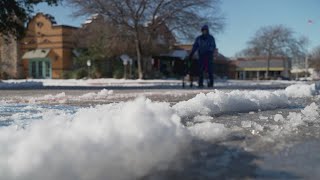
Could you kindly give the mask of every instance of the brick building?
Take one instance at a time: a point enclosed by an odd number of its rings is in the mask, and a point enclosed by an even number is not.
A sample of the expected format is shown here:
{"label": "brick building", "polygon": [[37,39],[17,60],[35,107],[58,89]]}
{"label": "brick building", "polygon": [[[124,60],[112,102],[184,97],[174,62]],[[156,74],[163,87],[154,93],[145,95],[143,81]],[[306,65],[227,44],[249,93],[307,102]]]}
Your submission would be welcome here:
{"label": "brick building", "polygon": [[54,18],[49,15],[46,15],[42,13],[39,13],[31,19],[27,25],[27,29],[26,36],[20,41],[21,47],[23,69],[23,73],[25,77],[32,78],[50,78],[57,79],[62,78],[64,73],[72,69],[73,61],[73,34],[78,28],[69,26],[61,25],[56,25]]}

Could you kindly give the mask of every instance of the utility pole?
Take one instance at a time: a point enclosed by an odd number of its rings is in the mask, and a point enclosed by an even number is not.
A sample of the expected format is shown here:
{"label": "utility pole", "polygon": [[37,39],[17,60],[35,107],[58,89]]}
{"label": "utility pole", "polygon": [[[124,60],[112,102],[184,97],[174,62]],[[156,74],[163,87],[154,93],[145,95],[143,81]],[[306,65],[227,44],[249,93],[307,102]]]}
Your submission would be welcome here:
{"label": "utility pole", "polygon": [[309,57],[310,56],[306,55],[305,62],[305,76],[306,80],[308,76],[309,62]]}

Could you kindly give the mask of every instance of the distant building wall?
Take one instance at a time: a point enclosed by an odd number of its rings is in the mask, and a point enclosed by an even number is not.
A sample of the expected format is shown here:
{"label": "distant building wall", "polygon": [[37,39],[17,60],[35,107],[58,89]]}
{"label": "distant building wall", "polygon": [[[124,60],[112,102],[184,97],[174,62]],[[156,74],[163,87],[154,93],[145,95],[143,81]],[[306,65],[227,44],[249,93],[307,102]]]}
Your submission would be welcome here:
{"label": "distant building wall", "polygon": [[[266,57],[248,57],[246,58],[240,58],[233,60],[233,64],[234,64],[236,68],[235,79],[246,80],[255,80],[266,79],[267,65],[268,62]],[[272,57],[270,61],[269,72],[269,78],[273,79],[284,78],[289,78],[290,76],[290,63],[289,59],[282,57]]]}

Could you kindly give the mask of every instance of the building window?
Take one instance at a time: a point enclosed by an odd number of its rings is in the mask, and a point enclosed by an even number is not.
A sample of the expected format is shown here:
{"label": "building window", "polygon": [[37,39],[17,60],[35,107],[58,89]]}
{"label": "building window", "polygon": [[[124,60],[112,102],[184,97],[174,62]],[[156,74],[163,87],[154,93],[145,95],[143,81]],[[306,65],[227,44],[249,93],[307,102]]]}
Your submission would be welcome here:
{"label": "building window", "polygon": [[43,24],[42,22],[37,22],[37,26],[40,28],[42,28]]}
{"label": "building window", "polygon": [[45,71],[46,69],[45,74],[46,72],[46,77],[50,77],[50,71],[51,67],[50,62],[45,62],[45,67],[46,65]]}
{"label": "building window", "polygon": [[38,74],[41,79],[43,76],[43,63],[44,62],[40,61],[38,63],[38,73],[40,74]]}
{"label": "building window", "polygon": [[32,69],[31,74],[33,78],[35,78],[37,74],[36,69],[36,62],[32,62],[31,67],[32,65]]}
{"label": "building window", "polygon": [[35,44],[37,42],[33,39],[26,44]]}
{"label": "building window", "polygon": [[46,39],[42,42],[45,43],[50,43],[52,42],[47,39]]}

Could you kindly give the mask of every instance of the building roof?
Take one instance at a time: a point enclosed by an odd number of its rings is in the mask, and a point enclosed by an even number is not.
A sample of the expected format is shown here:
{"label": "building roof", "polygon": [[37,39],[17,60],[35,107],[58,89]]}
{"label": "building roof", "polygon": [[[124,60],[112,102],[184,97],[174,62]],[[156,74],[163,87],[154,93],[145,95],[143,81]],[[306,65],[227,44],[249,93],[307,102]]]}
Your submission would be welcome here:
{"label": "building roof", "polygon": [[189,55],[188,51],[182,50],[174,50],[170,51],[171,52],[165,54],[161,54],[158,56],[153,56],[158,58],[159,58],[159,57],[167,59],[175,60],[177,59],[181,60],[185,60]]}
{"label": "building roof", "polygon": [[53,28],[65,28],[74,29],[78,29],[80,28],[69,25],[57,25],[57,23],[55,19],[52,15],[48,14],[46,14],[39,12],[41,13],[38,13],[34,16],[32,18],[27,24],[27,28],[28,27],[30,23],[40,16],[42,16],[46,18],[51,24]]}
{"label": "building roof", "polygon": [[170,56],[181,58],[183,60],[187,58],[189,54],[187,51],[183,50],[175,50],[170,53],[172,55]]}
{"label": "building roof", "polygon": [[[241,60],[237,62],[238,69],[239,68],[263,68],[267,67],[267,60],[260,59],[258,60]],[[272,59],[271,61],[270,59],[270,68],[284,67],[284,62],[277,59],[277,60]]]}
{"label": "building roof", "polygon": [[46,58],[50,52],[52,50],[50,49],[37,49],[35,50],[29,51],[24,54],[22,58],[25,59],[29,59],[42,58]]}

